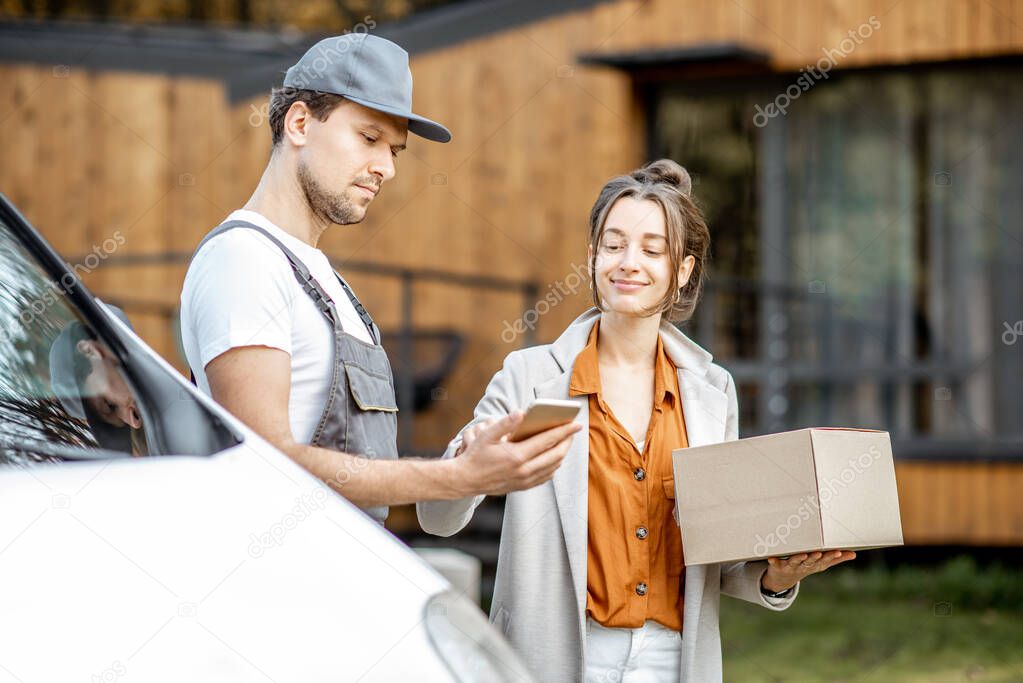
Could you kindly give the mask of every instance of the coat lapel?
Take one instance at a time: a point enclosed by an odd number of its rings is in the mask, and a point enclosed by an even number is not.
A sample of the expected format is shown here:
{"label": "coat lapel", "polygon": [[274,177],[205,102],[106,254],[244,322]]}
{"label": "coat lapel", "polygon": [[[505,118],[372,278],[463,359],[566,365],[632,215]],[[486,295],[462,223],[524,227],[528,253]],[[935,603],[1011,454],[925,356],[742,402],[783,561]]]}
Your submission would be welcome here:
{"label": "coat lapel", "polygon": [[562,373],[537,386],[535,390],[536,397],[578,401],[580,405],[579,421],[583,428],[573,440],[565,459],[553,477],[553,485],[567,552],[581,625],[584,618],[585,600],[588,515],[588,435],[589,423],[588,396],[569,397],[569,386],[575,358],[585,345],[593,325],[599,318],[599,311],[592,308],[574,321],[549,348]]}
{"label": "coat lapel", "polygon": [[678,369],[680,391],[682,395],[682,404],[687,440],[690,447],[719,443],[724,440],[727,411],[727,397],[725,393],[709,384],[705,378],[684,367]]}
{"label": "coat lapel", "polygon": [[586,559],[587,555],[588,447],[589,412],[587,395],[568,398],[571,368],[560,376],[537,387],[535,391],[537,398],[552,398],[575,401],[580,404],[580,412],[576,421],[582,425],[582,429],[573,440],[562,464],[553,476],[553,483],[557,505],[567,551],[575,595],[581,613],[585,605]]}

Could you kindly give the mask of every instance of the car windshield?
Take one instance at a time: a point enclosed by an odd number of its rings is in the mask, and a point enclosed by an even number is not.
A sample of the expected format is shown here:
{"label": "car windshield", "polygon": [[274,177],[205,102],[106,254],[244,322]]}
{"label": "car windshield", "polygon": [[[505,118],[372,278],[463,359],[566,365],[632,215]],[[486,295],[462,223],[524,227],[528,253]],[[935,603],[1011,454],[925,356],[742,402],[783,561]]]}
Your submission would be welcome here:
{"label": "car windshield", "polygon": [[[147,455],[148,447],[140,408],[116,356],[69,304],[59,283],[51,280],[6,225],[0,223],[0,464],[22,464],[102,457]],[[130,326],[122,312],[113,311]]]}

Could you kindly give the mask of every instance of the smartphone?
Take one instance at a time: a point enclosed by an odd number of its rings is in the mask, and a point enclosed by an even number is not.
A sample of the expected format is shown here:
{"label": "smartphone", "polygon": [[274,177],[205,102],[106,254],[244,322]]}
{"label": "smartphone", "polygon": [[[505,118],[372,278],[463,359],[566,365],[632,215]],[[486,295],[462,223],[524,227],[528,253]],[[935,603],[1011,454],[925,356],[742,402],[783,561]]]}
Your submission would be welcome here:
{"label": "smartphone", "polygon": [[574,401],[550,399],[536,399],[528,408],[523,420],[515,431],[509,437],[509,441],[521,441],[547,430],[573,421],[579,412],[581,404]]}

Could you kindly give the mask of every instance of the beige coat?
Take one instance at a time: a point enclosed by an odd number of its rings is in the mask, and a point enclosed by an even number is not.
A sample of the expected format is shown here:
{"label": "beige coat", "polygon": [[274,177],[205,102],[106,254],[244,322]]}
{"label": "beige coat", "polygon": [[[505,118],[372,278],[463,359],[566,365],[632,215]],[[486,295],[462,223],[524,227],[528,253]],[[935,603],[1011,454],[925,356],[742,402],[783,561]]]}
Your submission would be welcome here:
{"label": "beige coat", "polygon": [[[574,397],[583,406],[577,419],[583,426],[553,480],[529,490],[507,495],[491,620],[505,634],[539,680],[561,683],[583,680],[585,658],[585,615],[587,568],[588,419],[587,396]],[[719,627],[719,597],[721,592],[778,611],[790,606],[799,588],[788,598],[768,601],[759,591],[760,580],[769,565],[764,561],[686,567],[681,661],[682,681],[700,683],[723,680]],[[568,399],[570,375],[575,357],[583,349],[600,311],[592,308],[574,321],[553,344],[514,351],[491,381],[469,424],[524,408],[535,398]],[[729,373],[711,361],[711,355],[666,322],[660,332],[665,350],[679,370],[679,382],[689,445],[699,446],[738,438],[738,407],[734,383]],[[417,509],[420,523],[427,532],[447,537],[466,526],[483,496],[458,501],[419,503]],[[460,435],[452,441],[443,457],[451,457],[460,442]]]}

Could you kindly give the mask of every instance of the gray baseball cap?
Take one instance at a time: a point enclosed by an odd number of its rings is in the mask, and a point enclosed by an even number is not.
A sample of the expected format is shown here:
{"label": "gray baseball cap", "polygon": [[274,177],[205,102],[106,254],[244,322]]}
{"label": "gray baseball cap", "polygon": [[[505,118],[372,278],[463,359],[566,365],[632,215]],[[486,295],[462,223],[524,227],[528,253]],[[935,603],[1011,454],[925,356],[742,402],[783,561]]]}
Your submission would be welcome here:
{"label": "gray baseball cap", "polygon": [[340,95],[359,104],[378,111],[407,119],[409,132],[435,142],[448,142],[452,138],[450,131],[440,124],[411,112],[413,84],[407,52],[391,41],[361,32],[323,39],[315,44],[286,73],[283,84],[285,88],[312,90]]}

